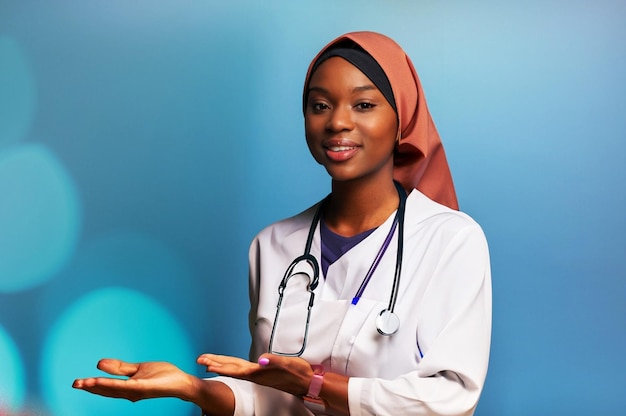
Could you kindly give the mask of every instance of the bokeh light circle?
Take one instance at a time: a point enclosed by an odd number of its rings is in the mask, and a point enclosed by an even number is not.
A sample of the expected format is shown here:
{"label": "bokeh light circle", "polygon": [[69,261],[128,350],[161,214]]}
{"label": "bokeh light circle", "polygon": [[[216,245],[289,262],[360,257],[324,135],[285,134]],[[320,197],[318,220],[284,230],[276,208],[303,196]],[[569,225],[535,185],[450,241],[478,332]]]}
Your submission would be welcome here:
{"label": "bokeh light circle", "polygon": [[16,345],[4,328],[0,326],[0,415],[3,415],[11,411],[15,411],[21,407],[24,399],[26,385],[25,380],[23,363]]}
{"label": "bokeh light circle", "polygon": [[109,357],[118,358],[131,362],[161,360],[172,362],[187,372],[196,370],[195,358],[188,335],[168,311],[153,299],[137,291],[119,287],[109,287],[91,292],[77,301],[66,310],[52,327],[43,349],[41,387],[48,408],[56,415],[62,416],[105,415],[127,416],[142,414],[154,416],[163,415],[193,415],[193,406],[189,403],[174,399],[147,400],[134,403],[123,400],[104,398],[70,388],[74,379],[104,374],[95,368],[98,359]]}
{"label": "bokeh light circle", "polygon": [[0,146],[12,143],[22,139],[32,122],[35,110],[35,84],[31,69],[19,44],[12,37],[0,36]]}
{"label": "bokeh light circle", "polygon": [[30,288],[50,278],[64,265],[74,252],[79,233],[80,215],[79,205],[74,184],[64,168],[53,153],[43,146],[36,144],[12,146],[0,152],[0,231],[0,292],[14,292]]}

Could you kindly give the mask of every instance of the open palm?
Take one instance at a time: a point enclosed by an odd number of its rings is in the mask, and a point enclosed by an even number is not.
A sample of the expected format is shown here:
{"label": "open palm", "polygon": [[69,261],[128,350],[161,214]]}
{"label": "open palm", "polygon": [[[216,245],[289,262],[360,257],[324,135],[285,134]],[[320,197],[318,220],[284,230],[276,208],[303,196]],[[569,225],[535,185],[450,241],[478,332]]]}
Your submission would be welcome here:
{"label": "open palm", "polygon": [[166,362],[130,363],[114,359],[101,359],[98,364],[98,369],[115,376],[124,376],[128,378],[100,377],[95,377],[75,380],[73,384],[74,388],[80,389],[103,396],[127,399],[134,402],[142,399],[162,397],[171,397],[186,398],[193,386],[193,377],[171,364]]}

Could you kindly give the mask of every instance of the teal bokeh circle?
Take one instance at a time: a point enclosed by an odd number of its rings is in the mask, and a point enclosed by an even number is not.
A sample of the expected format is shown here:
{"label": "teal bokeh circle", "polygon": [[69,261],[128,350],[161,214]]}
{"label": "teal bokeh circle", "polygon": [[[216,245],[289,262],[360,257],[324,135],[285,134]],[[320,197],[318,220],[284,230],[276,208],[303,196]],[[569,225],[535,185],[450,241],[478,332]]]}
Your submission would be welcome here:
{"label": "teal bokeh circle", "polygon": [[73,181],[55,155],[44,146],[35,144],[13,146],[0,151],[0,250],[0,292],[10,293],[28,289],[41,283],[54,276],[73,254],[77,243],[81,219],[77,194]]}
{"label": "teal bokeh circle", "polygon": [[109,287],[91,292],[70,306],[60,317],[52,327],[43,349],[41,387],[46,404],[53,414],[61,416],[138,415],[193,415],[193,405],[176,399],[163,399],[149,400],[132,403],[125,400],[104,398],[70,388],[74,379],[104,374],[95,368],[97,361],[102,358],[117,358],[132,362],[163,360],[171,362],[190,373],[197,368],[189,337],[180,324],[160,303],[140,292],[120,287]]}

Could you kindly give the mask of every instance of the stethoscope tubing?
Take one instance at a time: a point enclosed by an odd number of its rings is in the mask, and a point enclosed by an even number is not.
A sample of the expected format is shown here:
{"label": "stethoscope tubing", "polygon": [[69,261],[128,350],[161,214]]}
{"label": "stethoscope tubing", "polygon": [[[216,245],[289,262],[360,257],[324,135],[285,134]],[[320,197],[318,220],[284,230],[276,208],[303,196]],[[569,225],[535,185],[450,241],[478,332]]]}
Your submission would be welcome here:
{"label": "stethoscope tubing", "polygon": [[[314,291],[317,287],[319,282],[319,261],[310,253],[313,239],[319,222],[324,201],[321,201],[317,207],[308,232],[304,253],[292,261],[285,273],[278,288],[279,296],[275,318],[269,342],[269,352],[286,356],[301,356],[306,348],[311,312],[314,302]],[[273,342],[283,299],[284,291],[290,278],[299,273],[293,273],[296,266],[303,261],[309,264],[313,271],[313,276],[309,281],[307,287],[310,297],[307,308],[307,317],[302,347],[297,353],[287,353],[273,351]],[[403,255],[404,225],[404,220],[407,194],[399,183],[394,181],[399,197],[399,203],[395,219],[389,234],[391,236],[396,228],[398,232],[396,262],[392,287],[388,307],[380,312],[376,320],[377,331],[382,335],[389,336],[397,332],[400,325],[399,317],[394,312],[399,289]],[[386,240],[359,289],[356,297],[357,301],[368,282],[374,270],[382,257],[389,242]]]}
{"label": "stethoscope tubing", "polygon": [[400,282],[403,257],[404,228],[404,224],[406,205],[406,194],[399,183],[394,182],[399,193],[400,201],[398,208],[398,237],[396,259],[396,264],[394,273],[394,277],[388,310],[392,313],[394,313]]}

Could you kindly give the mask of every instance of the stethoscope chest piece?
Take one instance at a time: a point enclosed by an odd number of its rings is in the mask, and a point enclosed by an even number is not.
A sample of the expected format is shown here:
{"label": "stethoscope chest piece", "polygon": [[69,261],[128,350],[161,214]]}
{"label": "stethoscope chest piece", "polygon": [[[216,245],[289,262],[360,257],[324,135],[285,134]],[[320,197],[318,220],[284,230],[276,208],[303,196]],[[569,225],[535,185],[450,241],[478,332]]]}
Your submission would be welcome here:
{"label": "stethoscope chest piece", "polygon": [[382,335],[389,336],[395,334],[398,330],[400,326],[400,320],[397,314],[387,309],[381,311],[379,315],[376,318],[376,325],[378,332]]}

